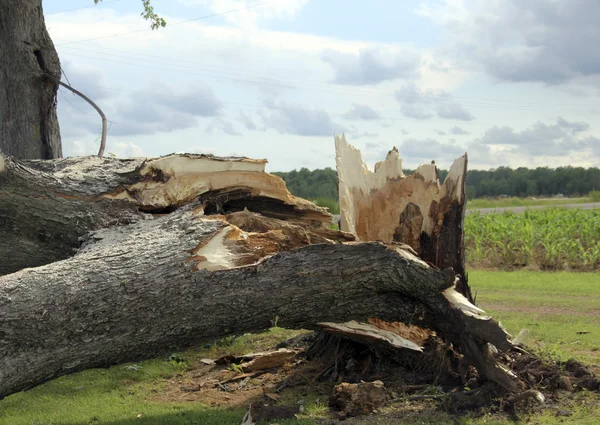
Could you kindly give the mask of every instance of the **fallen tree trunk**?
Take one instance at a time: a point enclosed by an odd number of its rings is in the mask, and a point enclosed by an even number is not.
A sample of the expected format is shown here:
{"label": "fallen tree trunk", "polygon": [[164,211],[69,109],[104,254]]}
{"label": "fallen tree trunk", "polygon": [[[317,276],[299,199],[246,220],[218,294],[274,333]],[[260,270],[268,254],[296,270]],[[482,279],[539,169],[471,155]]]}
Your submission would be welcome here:
{"label": "fallen tree trunk", "polygon": [[[0,395],[4,396],[60,375],[92,367],[104,366],[156,356],[174,349],[230,334],[268,328],[275,316],[282,327],[311,328],[318,322],[364,320],[370,317],[418,323],[445,331],[449,324],[437,323],[436,316],[443,315],[466,336],[489,339],[495,346],[509,346],[506,334],[487,332],[494,322],[474,318],[454,308],[445,293],[453,285],[454,276],[427,266],[411,254],[399,248],[376,243],[308,245],[263,259],[240,256],[249,246],[278,244],[282,230],[262,233],[241,230],[221,218],[204,218],[191,209],[130,225],[96,232],[89,243],[73,258],[36,268],[23,270],[0,278]],[[241,222],[248,213],[242,212],[230,220]]]}
{"label": "fallen tree trunk", "polygon": [[268,217],[283,218],[313,228],[332,221],[332,216],[325,210],[305,200],[291,195],[280,178],[264,172],[266,161],[243,158],[219,158],[208,155],[171,155],[154,159],[127,159],[101,158],[96,156],[47,161],[19,161],[0,154],[0,275],[65,259],[74,254],[90,231],[135,222],[156,214],[166,214],[192,202],[201,201],[207,214],[248,208]]}
{"label": "fallen tree trunk", "polygon": [[[289,194],[282,180],[264,172],[265,161],[186,155],[173,155],[151,160],[120,160],[92,157],[50,161],[20,161],[0,156],[0,273],[11,273],[0,278],[0,397],[73,371],[147,358],[213,338],[268,328],[276,317],[281,326],[292,328],[315,328],[321,325],[331,330],[365,339],[382,333],[368,331],[372,319],[408,323],[438,332],[484,375],[510,391],[519,390],[520,381],[497,361],[490,344],[502,352],[513,348],[505,330],[456,290],[460,277],[452,268],[438,267],[421,260],[410,246],[396,242],[352,242],[354,235],[327,229],[332,216],[325,210]],[[356,326],[334,324],[352,320],[365,322]]]}

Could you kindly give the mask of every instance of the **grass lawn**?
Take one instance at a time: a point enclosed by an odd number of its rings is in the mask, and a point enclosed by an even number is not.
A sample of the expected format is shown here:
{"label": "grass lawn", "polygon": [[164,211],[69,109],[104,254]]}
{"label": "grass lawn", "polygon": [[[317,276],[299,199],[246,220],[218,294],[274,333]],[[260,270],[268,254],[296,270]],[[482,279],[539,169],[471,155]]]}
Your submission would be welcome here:
{"label": "grass lawn", "polygon": [[[530,206],[543,206],[586,203],[596,202],[589,197],[573,198],[541,199],[511,197],[507,198],[490,199],[478,198],[467,201],[467,209],[494,208]],[[317,205],[329,208],[329,212],[333,214],[339,214],[339,203],[337,199],[325,198],[319,198],[313,200]]]}
{"label": "grass lawn", "polygon": [[[57,379],[28,391],[10,396],[0,402],[0,425],[202,425],[239,425],[244,414],[244,406],[222,409],[191,402],[161,402],[156,399],[172,380],[204,357],[216,357],[225,353],[238,354],[274,345],[295,333],[276,328],[265,333],[225,339],[211,344],[209,348],[188,351],[172,357],[113,367],[109,369],[95,369]],[[473,271],[469,275],[469,280],[477,297],[477,303],[505,325],[508,331],[515,335],[524,327],[530,331],[526,343],[546,355],[565,360],[572,356],[600,367],[600,273],[565,273]],[[556,418],[554,410],[530,418],[524,423],[539,424],[585,424],[600,423],[599,397],[579,392],[573,401],[572,416]],[[387,416],[376,419],[355,419],[345,422],[349,424],[455,423],[466,424],[506,424],[510,422],[492,417],[475,418],[463,417],[456,419],[434,411],[431,417],[425,415],[418,418],[398,418]],[[326,413],[326,405],[308,393],[294,393],[306,400],[308,416],[300,420],[276,422],[280,424],[314,424],[312,417]]]}
{"label": "grass lawn", "polygon": [[528,271],[510,272],[486,271],[473,271],[468,274],[473,293],[477,293],[476,303],[494,317],[499,319],[508,331],[516,336],[524,327],[529,331],[527,344],[562,360],[574,357],[587,363],[600,367],[600,273],[574,273],[564,272],[548,273]]}

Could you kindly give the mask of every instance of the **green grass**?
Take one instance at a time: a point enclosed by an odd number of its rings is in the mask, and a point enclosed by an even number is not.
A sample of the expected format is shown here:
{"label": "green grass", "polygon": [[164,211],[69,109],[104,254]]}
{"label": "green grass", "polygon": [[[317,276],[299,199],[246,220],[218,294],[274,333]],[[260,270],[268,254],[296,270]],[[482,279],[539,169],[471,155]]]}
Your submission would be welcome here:
{"label": "green grass", "polygon": [[0,424],[13,425],[60,425],[107,424],[115,425],[152,424],[176,425],[193,424],[219,425],[225,423],[233,423],[243,415],[243,411],[207,409],[203,406],[149,403],[145,401],[148,396],[162,390],[165,384],[165,379],[182,371],[182,366],[174,364],[166,359],[141,362],[137,371],[127,370],[125,366],[119,366],[104,370],[95,369],[60,378],[26,392],[16,394],[6,398],[0,402]]}
{"label": "green grass", "polygon": [[[224,354],[241,354],[274,345],[298,332],[274,328],[259,334],[224,338],[205,348],[177,353],[178,362],[167,357],[138,363],[133,368],[123,365],[105,369],[93,369],[54,380],[31,390],[10,396],[0,402],[0,425],[231,425],[239,425],[245,412],[244,407],[219,409],[194,403],[169,403],[150,401],[166,387],[170,378],[191,368],[203,357],[217,357]],[[600,273],[470,271],[469,279],[479,305],[501,322],[515,336],[523,327],[531,331],[525,343],[549,357],[565,360],[572,357],[600,365],[600,317],[597,312],[600,301]],[[529,417],[521,423],[530,423],[543,425],[600,423],[600,410],[597,396],[579,392],[572,403],[572,417],[556,417],[553,410]],[[452,417],[440,412],[432,412],[418,417],[394,418],[387,417],[373,418],[363,422],[351,420],[348,424],[376,424],[449,423],[466,425],[499,424],[505,425],[512,422],[495,416],[473,417]],[[326,399],[314,389],[298,387],[297,392],[285,392],[281,403],[293,403],[300,397],[306,400],[307,413],[302,420],[276,421],[282,425],[306,425],[316,423],[312,418],[327,415]],[[591,332],[583,336],[576,333],[583,330]]]}
{"label": "green grass", "polygon": [[328,208],[329,213],[334,214],[339,214],[340,212],[339,203],[337,200],[329,198],[318,198],[311,201],[317,205],[323,207]]}
{"label": "green grass", "polygon": [[[0,401],[0,425],[158,425],[239,425],[247,407],[228,409],[217,409],[193,403],[160,403],[147,401],[167,386],[169,378],[183,372],[200,359],[206,357],[214,358],[226,354],[239,355],[274,345],[302,332],[273,328],[268,331],[255,335],[247,334],[236,338],[230,337],[217,341],[208,348],[187,351],[176,355],[180,362],[171,360],[169,355],[163,358],[112,367],[108,369],[92,369],[57,379],[27,391],[12,395]],[[295,424],[311,424],[310,419],[292,422]],[[309,402],[307,410],[314,408]],[[282,425],[291,422],[279,421]]]}
{"label": "green grass", "polygon": [[[546,273],[527,271],[512,272],[484,271],[470,271],[469,280],[478,305],[494,317],[499,319],[509,332],[516,336],[524,327],[529,330],[527,344],[559,359],[564,360],[573,357],[588,363],[600,365],[600,283],[600,273],[570,273],[566,272]],[[587,330],[588,334],[576,334]]]}

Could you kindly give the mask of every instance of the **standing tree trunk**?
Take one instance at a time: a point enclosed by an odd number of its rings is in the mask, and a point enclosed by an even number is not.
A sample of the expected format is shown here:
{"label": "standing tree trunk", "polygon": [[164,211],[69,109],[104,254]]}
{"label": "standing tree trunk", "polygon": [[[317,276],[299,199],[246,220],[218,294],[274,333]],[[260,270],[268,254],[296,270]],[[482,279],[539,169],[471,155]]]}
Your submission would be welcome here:
{"label": "standing tree trunk", "polygon": [[56,108],[56,100],[59,80],[61,75],[59,58],[45,25],[41,0],[1,0],[0,6],[0,152],[21,159],[50,159],[63,157]]}

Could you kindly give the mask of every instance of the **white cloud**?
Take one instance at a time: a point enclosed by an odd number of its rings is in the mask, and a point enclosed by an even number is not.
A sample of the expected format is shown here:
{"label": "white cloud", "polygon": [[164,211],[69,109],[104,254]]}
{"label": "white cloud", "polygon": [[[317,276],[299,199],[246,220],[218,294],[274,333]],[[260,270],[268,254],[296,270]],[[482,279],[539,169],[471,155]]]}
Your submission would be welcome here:
{"label": "white cloud", "polygon": [[211,121],[208,127],[206,128],[205,133],[212,135],[217,130],[229,135],[235,136],[239,136],[242,134],[236,130],[231,122],[226,120],[221,117],[217,117]]}
{"label": "white cloud", "polygon": [[252,117],[245,113],[246,112],[241,111],[238,116],[238,120],[242,123],[247,130],[256,131],[266,131],[266,128],[264,126],[260,127],[259,126]]}
{"label": "white cloud", "polygon": [[[597,116],[596,91],[590,92],[588,86],[600,83],[594,75],[575,77],[579,87],[561,85],[562,92],[522,81],[514,90],[522,100],[513,99],[503,91],[514,80],[506,79],[502,86],[494,86],[484,74],[486,56],[479,55],[479,42],[469,29],[477,15],[487,17],[484,4],[474,12],[471,1],[453,0],[454,9],[438,19],[447,30],[455,25],[457,38],[444,34],[449,44],[438,46],[380,43],[358,39],[346,40],[329,35],[293,33],[260,29],[266,21],[292,16],[295,12],[283,12],[250,19],[249,29],[220,26],[209,20],[173,26],[153,32],[137,14],[117,14],[105,8],[81,11],[47,17],[47,23],[71,82],[97,97],[110,120],[115,121],[109,133],[109,142],[132,143],[143,148],[147,155],[160,155],[189,146],[191,150],[200,140],[202,148],[221,155],[235,149],[254,157],[268,157],[273,170],[292,169],[302,160],[307,160],[311,148],[318,148],[325,153],[310,166],[334,165],[333,132],[346,131],[350,137],[372,142],[375,136],[396,143],[409,133],[413,140],[424,142],[436,127],[464,142],[466,130],[448,124],[447,118],[458,120],[476,116],[466,127],[471,134],[483,136],[488,129],[508,127],[517,135],[532,128],[523,125],[538,121],[558,128],[576,142],[563,161],[585,160],[598,166],[600,161],[588,151],[597,143],[589,137],[599,134],[585,122],[593,123]],[[96,153],[100,124],[94,110],[70,95],[71,106],[59,95],[60,124],[66,152]],[[485,144],[460,145],[439,139],[440,148],[448,150],[455,145],[470,152],[470,164],[511,165],[523,162],[529,155],[510,153],[517,145]],[[350,60],[351,70],[344,70],[322,60],[323,50],[339,52],[338,59]],[[578,101],[590,107],[580,114],[569,106],[567,91],[588,95]],[[503,46],[503,34],[494,28],[484,45]],[[397,62],[401,52],[411,52],[420,60]],[[100,38],[96,41],[61,46],[63,41]],[[548,118],[558,115],[577,119],[548,123]],[[329,82],[340,78],[356,85],[343,87]],[[490,0],[490,11],[502,7],[500,0]],[[210,87],[213,103],[205,91],[193,87]],[[210,126],[216,137],[209,137],[203,132]],[[245,137],[229,137],[219,133],[232,134],[242,132]],[[356,87],[358,83],[374,84],[378,87]],[[227,150],[223,152],[222,138],[227,137]],[[142,32],[114,37],[110,35],[138,31]],[[527,44],[514,38],[514,47]],[[164,17],[171,23],[183,18]],[[574,153],[578,148],[588,156]],[[430,119],[426,126],[419,119]],[[556,162],[559,157],[545,156]]]}
{"label": "white cloud", "polygon": [[444,0],[437,3],[431,3],[419,9],[419,13],[446,29],[448,42],[451,46],[453,55],[482,66],[487,73],[500,81],[521,82],[540,82],[548,84],[563,84],[576,79],[600,75],[600,52],[596,47],[598,43],[597,18],[600,14],[600,2],[585,0],[491,0],[484,2],[476,0]]}
{"label": "white cloud", "polygon": [[461,105],[457,103],[442,103],[437,105],[435,109],[438,117],[446,119],[452,119],[464,121],[471,121],[475,118],[468,110]]}
{"label": "white cloud", "polygon": [[209,154],[218,155],[217,149],[212,147],[199,146],[195,146],[186,150],[190,153],[203,154]]}
{"label": "white cloud", "polygon": [[216,97],[213,91],[209,86],[201,84],[178,93],[163,86],[154,84],[153,88],[157,92],[151,92],[142,90],[128,93],[126,97],[115,101],[112,107],[112,116],[116,123],[113,127],[112,134],[118,136],[134,135],[161,132],[170,132],[197,126],[199,117],[215,117],[221,114],[222,104]]}
{"label": "white cloud", "polygon": [[455,126],[450,129],[450,133],[454,135],[466,135],[470,134],[468,131],[460,127],[456,126]]}
{"label": "white cloud", "polygon": [[381,115],[374,109],[367,105],[353,104],[352,108],[347,112],[342,115],[343,118],[350,120],[364,120],[368,121],[381,119]]}
{"label": "white cloud", "polygon": [[572,155],[587,151],[591,158],[599,159],[600,145],[600,139],[595,137],[582,134],[590,126],[586,123],[580,122],[571,122],[559,117],[554,125],[536,121],[531,127],[518,131],[508,126],[494,126],[485,131],[483,136],[472,142],[477,145],[485,145],[489,147],[497,146],[505,152],[515,155],[520,155],[531,158],[536,156],[553,157],[563,160]]}
{"label": "white cloud", "polygon": [[331,65],[335,73],[334,83],[345,85],[375,85],[381,82],[403,78],[414,78],[420,63],[420,55],[413,49],[374,47],[362,48],[357,54],[343,53],[329,49],[323,50],[322,60]]}
{"label": "white cloud", "polygon": [[413,164],[422,163],[430,163],[431,160],[440,159],[448,161],[451,157],[454,159],[465,153],[465,149],[462,147],[457,145],[446,143],[442,143],[437,140],[431,138],[423,139],[416,139],[412,138],[404,141],[398,148],[399,151],[403,159],[406,158]]}
{"label": "white cloud", "polygon": [[184,5],[201,5],[206,6],[216,14],[222,14],[224,19],[233,24],[245,29],[251,29],[259,27],[265,22],[274,19],[291,19],[302,10],[302,9],[310,0],[274,0],[261,3],[251,0],[177,0]]}
{"label": "white cloud", "polygon": [[63,154],[65,157],[72,156],[80,156],[97,155],[100,145],[100,140],[99,136],[97,140],[87,139],[78,139],[66,141],[67,142],[63,141]]}
{"label": "white cloud", "polygon": [[136,144],[129,142],[118,142],[114,144],[114,147],[110,145],[107,146],[107,150],[111,148],[111,152],[115,154],[118,157],[124,158],[141,157],[145,156],[143,151],[141,147]]}
{"label": "white cloud", "polygon": [[401,106],[401,112],[406,117],[418,120],[426,120],[434,117],[433,110],[441,119],[452,119],[464,121],[470,121],[474,119],[473,115],[465,108],[461,105],[455,102],[447,102],[452,100],[452,95],[442,90],[421,90],[412,82],[406,84],[395,92],[395,97],[397,101]]}
{"label": "white cloud", "polygon": [[295,104],[283,102],[277,103],[273,101],[265,102],[268,112],[262,112],[262,118],[267,128],[272,128],[283,134],[292,134],[304,136],[324,136],[333,137],[334,134],[344,132],[344,127],[334,121],[327,111],[317,108],[304,108]]}

